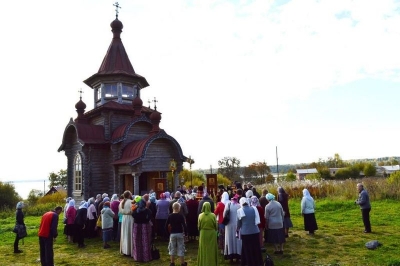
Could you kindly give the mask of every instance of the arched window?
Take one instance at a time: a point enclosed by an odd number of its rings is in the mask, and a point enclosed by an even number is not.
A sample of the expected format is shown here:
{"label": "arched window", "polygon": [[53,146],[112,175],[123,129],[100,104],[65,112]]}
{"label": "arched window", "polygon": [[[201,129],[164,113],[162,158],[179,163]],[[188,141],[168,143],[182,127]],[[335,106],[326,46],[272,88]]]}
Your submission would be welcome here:
{"label": "arched window", "polygon": [[74,161],[74,183],[73,188],[74,186],[74,192],[81,192],[82,190],[82,162],[80,154],[77,154]]}

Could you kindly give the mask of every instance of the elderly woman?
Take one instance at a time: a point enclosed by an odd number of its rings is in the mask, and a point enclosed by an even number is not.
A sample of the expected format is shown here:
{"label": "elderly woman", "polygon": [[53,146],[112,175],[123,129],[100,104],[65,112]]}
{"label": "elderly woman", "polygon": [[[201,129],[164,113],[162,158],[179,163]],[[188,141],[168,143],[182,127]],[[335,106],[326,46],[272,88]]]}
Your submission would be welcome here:
{"label": "elderly woman", "polygon": [[215,208],[214,213],[217,217],[218,227],[218,246],[221,251],[222,255],[224,250],[225,230],[225,225],[222,223],[223,221],[225,206],[230,202],[229,198],[229,194],[227,192],[223,192],[221,196],[221,201],[217,203],[216,210]]}
{"label": "elderly woman", "polygon": [[261,207],[261,206],[257,197],[258,196],[252,196],[250,199],[250,204],[252,207],[256,207],[259,214],[260,219],[260,223],[258,225],[260,231],[259,236],[260,246],[262,251],[265,251],[263,237],[263,235],[266,223],[265,216],[265,212],[263,207]]}
{"label": "elderly woman", "polygon": [[211,211],[211,206],[209,202],[204,202],[202,208],[201,213],[198,218],[198,228],[200,233],[198,254],[197,263],[198,266],[203,266],[218,265],[218,249],[216,236],[216,232],[218,229],[218,227],[215,215]]}
{"label": "elderly woman", "polygon": [[77,211],[75,207],[75,200],[73,199],[72,198],[69,202],[69,203],[66,214],[67,221],[66,222],[65,230],[68,240],[69,243],[72,243],[75,229],[75,227],[74,223]]}
{"label": "elderly woman", "polygon": [[319,229],[318,228],[315,216],[315,202],[314,200],[307,189],[303,189],[303,197],[301,201],[301,212],[304,219],[304,230],[310,232],[307,234],[313,235],[315,230]]}
{"label": "elderly woman", "polygon": [[112,240],[113,232],[113,223],[114,213],[110,207],[110,205],[111,205],[109,201],[106,201],[103,205],[103,209],[101,210],[102,228],[103,248],[105,249],[110,248],[110,245],[107,243]]}
{"label": "elderly woman", "polygon": [[118,233],[118,226],[119,220],[118,213],[119,203],[120,205],[119,197],[117,194],[113,194],[111,198],[110,207],[114,214],[113,221],[113,234],[112,238],[114,242],[115,241],[119,240],[117,233]]}
{"label": "elderly woman", "polygon": [[269,202],[265,208],[265,214],[266,224],[268,231],[267,242],[273,244],[275,249],[274,254],[283,254],[283,245],[286,241],[283,227],[284,216],[284,212],[282,207],[280,203],[275,200],[275,196],[269,192],[266,197]]}
{"label": "elderly woman", "polygon": [[225,241],[224,256],[229,258],[231,263],[233,263],[233,259],[236,259],[236,263],[238,263],[241,257],[242,241],[236,236],[237,228],[237,211],[240,207],[238,200],[238,195],[235,195],[230,202],[225,205],[224,216],[229,212],[230,221],[225,227]]}
{"label": "elderly woman", "polygon": [[84,230],[87,218],[87,213],[88,203],[84,201],[82,201],[76,213],[76,216],[74,222],[74,242],[77,242],[79,248],[83,248],[87,245],[84,244]]}
{"label": "elderly woman", "polygon": [[63,222],[64,226],[63,233],[64,234],[68,237],[66,233],[66,228],[67,220],[66,216],[67,218],[66,213],[69,205],[69,201],[73,198],[70,197],[68,197],[64,200],[66,200],[66,203],[63,210],[64,214]]}
{"label": "elderly woman", "polygon": [[168,240],[169,236],[169,234],[164,228],[166,222],[169,214],[169,202],[166,197],[165,193],[161,193],[160,195],[160,199],[156,202],[156,208],[157,210],[155,218],[157,227],[157,235],[158,239],[167,240]]}
{"label": "elderly woman", "polygon": [[152,260],[151,253],[151,245],[152,241],[151,236],[151,226],[150,222],[152,217],[152,214],[145,200],[143,198],[136,201],[137,207],[132,213],[132,217],[134,218],[133,231],[133,237],[132,256],[135,261],[140,262],[147,262]]}
{"label": "elderly woman", "polygon": [[260,223],[260,219],[257,208],[249,206],[247,199],[243,197],[239,200],[241,208],[237,210],[237,215],[238,219],[237,223],[237,227],[239,231],[239,236],[242,240],[242,252],[241,256],[242,260],[241,265],[246,265],[259,266],[263,265],[263,261],[259,239],[259,232],[258,224]]}
{"label": "elderly woman", "polygon": [[188,229],[188,236],[189,240],[194,240],[199,236],[199,232],[197,226],[198,221],[198,217],[197,212],[199,203],[196,199],[196,193],[191,193],[193,194],[187,195],[187,199],[186,203],[188,211],[188,214],[186,218],[186,221]]}
{"label": "elderly woman", "polygon": [[285,237],[288,237],[289,229],[290,227],[294,227],[290,218],[290,213],[288,204],[289,196],[282,187],[279,187],[278,190],[278,201],[281,205],[283,209],[285,215],[284,216],[284,223]]}
{"label": "elderly woman", "polygon": [[98,217],[94,203],[95,201],[93,197],[88,200],[88,204],[89,206],[87,210],[87,225],[85,229],[86,233],[86,235],[88,238],[92,238],[96,237],[96,222]]}
{"label": "elderly woman", "polygon": [[[23,206],[23,202],[18,202],[16,206],[16,224],[20,225],[25,226],[24,219],[24,215],[22,211]],[[20,237],[18,233],[16,233],[16,237],[14,243],[14,253],[22,253],[22,251],[18,248]]]}

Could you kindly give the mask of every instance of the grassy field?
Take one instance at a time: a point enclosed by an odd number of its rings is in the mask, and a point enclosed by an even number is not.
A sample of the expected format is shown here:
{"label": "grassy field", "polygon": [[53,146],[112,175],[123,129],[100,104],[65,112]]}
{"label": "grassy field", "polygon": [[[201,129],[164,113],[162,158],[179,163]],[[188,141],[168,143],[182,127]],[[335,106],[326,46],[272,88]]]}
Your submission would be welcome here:
{"label": "grassy field", "polygon": [[[303,228],[302,217],[299,213],[300,205],[300,199],[293,199],[289,202],[294,226],[287,241],[283,255],[274,255],[272,245],[266,244],[267,252],[270,253],[276,265],[396,265],[400,265],[400,235],[399,202],[394,200],[387,200],[373,201],[371,214],[372,234],[364,234],[360,210],[354,205],[354,201],[344,201],[324,199],[316,201],[316,216],[319,229],[314,236],[307,235]],[[169,265],[169,259],[166,242],[157,241],[156,245],[160,249],[161,259],[147,263],[135,263],[132,258],[120,255],[118,243],[111,243],[113,248],[104,250],[100,239],[84,240],[88,247],[79,250],[76,245],[67,243],[65,237],[62,233],[63,226],[60,222],[59,227],[60,234],[54,246],[56,265]],[[15,216],[1,220],[0,228],[0,265],[41,265],[38,261],[39,255],[39,249],[37,233],[40,217],[25,217],[28,230],[28,237],[24,239],[24,244],[20,243],[21,254],[13,254],[13,243],[15,236],[12,231],[15,220]],[[188,265],[197,265],[197,243],[188,243],[186,258]],[[365,243],[371,240],[377,240],[383,244],[375,250],[369,250],[365,247]],[[220,265],[229,265],[229,261],[224,261],[221,254],[220,259]]]}

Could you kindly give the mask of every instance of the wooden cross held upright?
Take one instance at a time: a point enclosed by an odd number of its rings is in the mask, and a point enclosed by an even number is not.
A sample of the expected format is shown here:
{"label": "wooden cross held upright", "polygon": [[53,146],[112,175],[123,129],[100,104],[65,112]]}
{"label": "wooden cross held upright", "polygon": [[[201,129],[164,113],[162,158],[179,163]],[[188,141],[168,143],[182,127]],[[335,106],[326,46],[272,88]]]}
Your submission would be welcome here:
{"label": "wooden cross held upright", "polygon": [[116,7],[115,12],[116,10],[116,18],[118,18],[118,13],[119,13],[118,9],[120,8],[122,7],[120,7],[118,2],[117,2],[114,4],[112,5]]}

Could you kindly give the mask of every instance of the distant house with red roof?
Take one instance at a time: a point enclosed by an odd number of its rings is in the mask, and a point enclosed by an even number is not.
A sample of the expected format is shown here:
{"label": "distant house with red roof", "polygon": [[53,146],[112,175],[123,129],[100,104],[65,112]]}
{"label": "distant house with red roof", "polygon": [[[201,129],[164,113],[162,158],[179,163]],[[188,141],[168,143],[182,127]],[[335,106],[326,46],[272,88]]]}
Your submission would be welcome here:
{"label": "distant house with red roof", "polygon": [[55,193],[64,192],[66,193],[67,192],[65,188],[64,187],[60,185],[61,186],[55,186],[51,187],[47,193],[44,195],[51,195]]}
{"label": "distant house with red roof", "polygon": [[92,110],[86,111],[86,105],[81,98],[76,104],[77,117],[70,120],[65,128],[59,152],[64,151],[67,158],[67,174],[68,178],[67,195],[77,199],[81,198],[85,199],[105,192],[110,195],[114,193],[120,194],[127,190],[137,195],[152,189],[159,193],[158,188],[165,191],[168,187],[167,178],[167,173],[171,172],[170,163],[173,158],[176,167],[172,183],[175,187],[179,182],[178,175],[182,168],[183,163],[187,161],[178,142],[163,129],[159,127],[161,119],[161,113],[157,111],[156,100],[154,100],[154,109],[144,106],[140,96],[142,90],[149,85],[146,79],[135,72],[122,43],[120,36],[124,25],[116,18],[111,24],[113,36],[110,46],[97,73],[87,79],[83,82],[93,90],[94,98],[94,106]]}

